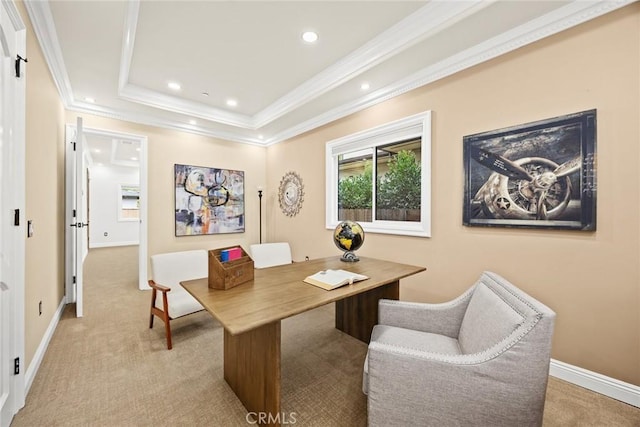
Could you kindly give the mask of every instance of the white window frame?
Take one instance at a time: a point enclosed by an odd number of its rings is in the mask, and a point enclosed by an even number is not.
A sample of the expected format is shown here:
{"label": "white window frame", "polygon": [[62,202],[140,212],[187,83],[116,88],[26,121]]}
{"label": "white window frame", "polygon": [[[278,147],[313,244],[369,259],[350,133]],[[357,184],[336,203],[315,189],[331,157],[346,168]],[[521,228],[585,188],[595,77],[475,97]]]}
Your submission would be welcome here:
{"label": "white window frame", "polygon": [[[139,222],[141,217],[133,218],[127,218],[122,215],[123,205],[123,187],[136,187],[140,188],[140,184],[125,184],[119,183],[121,184],[117,184],[117,196],[118,218],[118,222]],[[138,209],[138,214],[140,214],[140,209]]]}
{"label": "white window frame", "polygon": [[[425,237],[431,237],[431,111],[427,111],[330,141],[326,145],[326,229],[334,229],[340,222],[338,218],[338,178],[339,168],[338,159],[340,155],[355,151],[421,137],[421,217],[420,222],[410,221],[390,221],[374,220],[370,222],[357,221],[366,232]],[[375,196],[372,209],[375,215]],[[373,180],[377,179],[374,172]]]}

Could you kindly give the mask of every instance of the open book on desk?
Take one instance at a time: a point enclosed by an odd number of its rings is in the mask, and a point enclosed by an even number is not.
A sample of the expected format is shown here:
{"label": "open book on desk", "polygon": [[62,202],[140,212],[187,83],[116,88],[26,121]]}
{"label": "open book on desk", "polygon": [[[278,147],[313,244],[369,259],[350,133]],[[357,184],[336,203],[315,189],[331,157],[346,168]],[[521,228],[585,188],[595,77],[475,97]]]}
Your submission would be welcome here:
{"label": "open book on desk", "polygon": [[324,270],[305,278],[303,282],[322,288],[326,290],[330,290],[359,281],[368,279],[367,276],[343,270]]}

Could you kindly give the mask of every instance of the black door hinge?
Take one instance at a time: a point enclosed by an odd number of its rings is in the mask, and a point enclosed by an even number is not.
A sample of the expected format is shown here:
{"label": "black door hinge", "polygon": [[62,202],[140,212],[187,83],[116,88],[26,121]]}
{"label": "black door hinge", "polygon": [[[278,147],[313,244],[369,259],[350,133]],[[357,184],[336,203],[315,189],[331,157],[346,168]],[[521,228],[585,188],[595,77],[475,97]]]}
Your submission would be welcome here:
{"label": "black door hinge", "polygon": [[24,61],[26,64],[28,61],[27,59],[22,57],[19,55],[17,55],[17,57],[15,61],[15,70],[16,78],[20,78],[21,76],[21,74],[20,61]]}
{"label": "black door hinge", "polygon": [[20,211],[19,209],[15,209],[14,212],[14,226],[19,226],[20,224]]}
{"label": "black door hinge", "polygon": [[14,360],[14,375],[19,375],[20,371],[20,358],[18,357],[17,356]]}
{"label": "black door hinge", "polygon": [[75,284],[76,284],[76,276],[73,276],[72,283]]}

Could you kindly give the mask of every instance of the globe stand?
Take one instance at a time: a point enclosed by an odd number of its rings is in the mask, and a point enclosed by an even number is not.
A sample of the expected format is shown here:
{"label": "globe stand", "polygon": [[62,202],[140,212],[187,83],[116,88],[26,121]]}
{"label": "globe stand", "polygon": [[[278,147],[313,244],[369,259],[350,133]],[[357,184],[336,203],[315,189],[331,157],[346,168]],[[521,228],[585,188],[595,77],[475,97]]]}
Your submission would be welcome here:
{"label": "globe stand", "polygon": [[358,262],[359,260],[355,253],[364,243],[364,231],[360,225],[356,222],[348,220],[344,220],[334,229],[333,238],[334,244],[341,250],[344,252],[340,260],[344,262]]}
{"label": "globe stand", "polygon": [[345,251],[340,259],[341,261],[346,262],[357,262],[360,260],[359,259],[353,251]]}

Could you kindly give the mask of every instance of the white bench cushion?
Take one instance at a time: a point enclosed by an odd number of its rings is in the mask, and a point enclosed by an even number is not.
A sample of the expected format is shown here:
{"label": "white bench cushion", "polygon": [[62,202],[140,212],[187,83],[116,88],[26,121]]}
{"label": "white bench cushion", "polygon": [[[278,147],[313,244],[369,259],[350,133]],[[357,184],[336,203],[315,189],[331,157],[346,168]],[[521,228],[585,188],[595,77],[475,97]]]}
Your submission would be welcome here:
{"label": "white bench cushion", "polygon": [[[167,294],[169,309],[168,315],[172,319],[196,312],[205,308],[179,284],[182,281],[208,277],[208,254],[206,250],[191,250],[178,252],[158,254],[151,256],[152,277],[155,283],[171,288]],[[162,293],[158,292],[156,299],[156,307],[162,308]]]}

